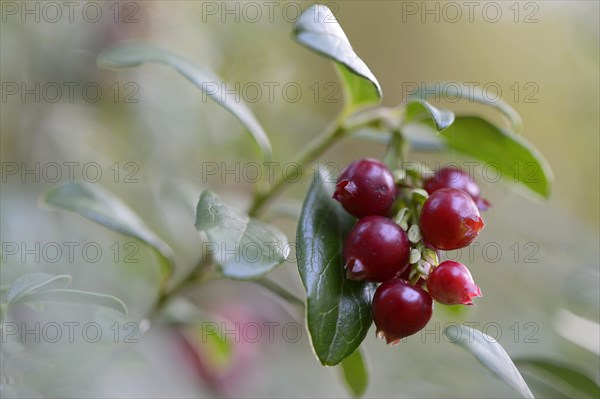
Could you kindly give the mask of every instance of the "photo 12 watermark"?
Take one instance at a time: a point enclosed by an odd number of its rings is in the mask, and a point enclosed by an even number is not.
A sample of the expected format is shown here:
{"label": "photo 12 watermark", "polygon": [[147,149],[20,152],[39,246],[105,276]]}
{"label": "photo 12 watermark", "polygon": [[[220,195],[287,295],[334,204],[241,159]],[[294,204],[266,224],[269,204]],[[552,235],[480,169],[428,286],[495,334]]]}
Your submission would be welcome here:
{"label": "photo 12 watermark", "polygon": [[[291,1],[203,1],[201,4],[201,19],[203,23],[213,22],[228,23],[274,23],[282,21],[289,23],[294,23],[298,21],[307,7],[307,3]],[[329,10],[320,7],[316,7],[309,9],[310,15],[315,22],[332,23],[337,23],[335,16],[339,11],[340,3],[334,2],[320,3],[327,6]]]}
{"label": "photo 12 watermark", "polygon": [[287,322],[283,323],[274,321],[251,321],[247,322],[231,321],[224,322],[206,321],[196,326],[196,332],[195,336],[200,342],[205,343],[209,342],[216,337],[220,342],[241,343],[265,343],[272,344],[277,342],[296,343],[302,339],[304,328],[302,324],[295,322]]}
{"label": "photo 12 watermark", "polygon": [[140,7],[136,1],[1,1],[2,23],[12,22],[27,23],[45,23],[49,24],[64,23],[87,23],[94,24],[103,22],[124,23],[128,24],[139,22]]}
{"label": "photo 12 watermark", "polygon": [[[485,341],[491,343],[499,342],[503,337],[517,344],[536,344],[540,342],[538,335],[540,329],[539,324],[533,321],[521,322],[516,322],[507,324],[494,321],[480,322],[473,321],[459,323],[453,322],[447,323],[433,322],[429,323],[417,333],[418,338],[421,343],[434,342],[434,343],[447,342],[453,343],[464,340],[470,343],[475,342],[478,332],[483,333],[482,338]],[[404,337],[401,342],[406,342],[411,337]]]}
{"label": "photo 12 watermark", "polygon": [[132,241],[123,243],[119,242],[115,242],[108,245],[92,241],[81,242],[71,241],[58,242],[54,241],[42,242],[38,241],[34,242],[17,241],[3,241],[1,245],[2,253],[1,252],[2,263],[10,262],[15,263],[28,264],[49,263],[54,264],[58,263],[63,264],[80,264],[85,263],[94,264],[103,261],[107,261],[117,263],[140,263],[139,254],[140,248],[138,242]]}
{"label": "photo 12 watermark", "polygon": [[455,103],[461,100],[465,100],[472,103],[476,101],[477,97],[481,97],[485,101],[493,104],[501,102],[504,97],[510,99],[515,103],[536,104],[540,101],[538,95],[540,91],[540,87],[538,83],[534,81],[521,81],[501,82],[491,81],[479,82],[475,81],[459,82],[448,81],[442,82],[429,82],[403,81],[401,87],[402,98],[405,103],[416,94],[433,102],[438,102],[443,101],[451,103]]}
{"label": "photo 12 watermark", "polygon": [[0,163],[1,183],[13,182],[26,183],[52,183],[67,182],[72,183],[76,181],[82,181],[88,183],[97,183],[103,181],[117,184],[121,183],[126,184],[136,184],[140,182],[138,175],[140,168],[136,162],[117,162],[107,165],[91,161],[84,162],[80,161],[42,162],[17,162],[8,161]]}
{"label": "photo 12 watermark", "polygon": [[215,99],[220,102],[251,103],[265,102],[271,104],[282,101],[288,103],[296,103],[300,101],[304,98],[315,103],[330,104],[337,104],[342,102],[342,92],[340,86],[337,82],[316,82],[302,83],[293,81],[281,82],[274,81],[258,82],[237,82],[229,83],[210,81],[204,81],[202,84],[202,102],[206,103]]}
{"label": "photo 12 watermark", "polygon": [[25,344],[26,343],[67,343],[71,344],[76,343],[87,343],[94,344],[100,342],[121,343],[130,344],[139,342],[139,338],[140,328],[138,324],[133,322],[127,322],[121,323],[117,322],[107,325],[92,321],[88,322],[71,321],[51,322],[16,322],[9,321],[0,323],[0,334],[2,338],[2,343],[6,343],[12,340]]}
{"label": "photo 12 watermark", "polygon": [[1,95],[2,103],[8,103],[15,102],[24,104],[29,103],[55,103],[62,102],[73,103],[78,102],[91,103],[96,104],[104,98],[114,103],[118,103],[135,104],[139,102],[137,96],[139,89],[138,83],[132,82],[127,82],[121,83],[116,81],[108,85],[93,81],[87,82],[66,81],[60,82],[45,82],[3,81],[1,84]]}
{"label": "photo 12 watermark", "polygon": [[453,24],[461,22],[473,23],[477,21],[482,21],[489,23],[511,22],[515,24],[532,24],[539,23],[539,15],[540,7],[538,2],[529,1],[427,1],[401,1],[401,19],[403,23],[411,22],[430,23],[446,23]]}

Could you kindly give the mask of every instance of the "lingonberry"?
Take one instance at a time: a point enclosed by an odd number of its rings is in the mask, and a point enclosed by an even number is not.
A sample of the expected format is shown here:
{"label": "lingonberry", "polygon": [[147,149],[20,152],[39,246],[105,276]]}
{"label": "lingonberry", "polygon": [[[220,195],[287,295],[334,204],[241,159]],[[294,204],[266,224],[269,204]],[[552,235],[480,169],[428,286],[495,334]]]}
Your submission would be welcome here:
{"label": "lingonberry", "polygon": [[461,190],[448,188],[435,191],[426,200],[421,211],[419,223],[424,240],[436,249],[445,250],[451,250],[466,247],[476,239],[480,231],[485,225],[479,213],[478,207],[469,195]]}
{"label": "lingonberry", "polygon": [[375,159],[366,158],[351,163],[344,169],[337,183],[333,198],[340,202],[346,211],[359,218],[364,216],[377,215],[386,216],[393,204],[395,198],[396,190],[393,176],[390,170],[386,165]]}
{"label": "lingonberry", "polygon": [[447,188],[454,188],[464,191],[471,196],[481,211],[482,210],[487,210],[491,205],[488,201],[482,198],[480,192],[480,188],[469,175],[469,174],[458,168],[452,167],[445,167],[440,169],[431,177],[425,180],[424,185],[424,189],[430,194],[440,189]]}
{"label": "lingonberry", "polygon": [[372,313],[376,328],[378,337],[385,338],[387,343],[397,344],[400,339],[414,334],[420,330],[428,323],[431,318],[433,309],[433,302],[431,296],[419,286],[412,286],[407,281],[399,279],[394,279],[381,284],[377,289],[374,295],[372,303]]}
{"label": "lingonberry", "polygon": [[472,298],[482,296],[480,288],[475,284],[471,275],[466,266],[459,262],[447,260],[441,263],[430,273],[426,283],[427,289],[430,295],[437,301],[443,304],[452,305],[458,304],[471,305],[473,304]]}
{"label": "lingonberry", "polygon": [[406,233],[395,223],[390,219],[380,216],[368,216],[358,221],[345,240],[343,252],[347,278],[354,280],[361,280],[381,282],[389,280],[401,274],[408,267],[410,244]]}

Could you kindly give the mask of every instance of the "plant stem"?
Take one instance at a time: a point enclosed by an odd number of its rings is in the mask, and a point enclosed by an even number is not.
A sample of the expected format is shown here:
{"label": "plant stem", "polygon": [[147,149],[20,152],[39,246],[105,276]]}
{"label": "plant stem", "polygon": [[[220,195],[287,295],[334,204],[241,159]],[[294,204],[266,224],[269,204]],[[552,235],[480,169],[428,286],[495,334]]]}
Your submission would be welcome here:
{"label": "plant stem", "polygon": [[211,273],[206,270],[212,263],[212,257],[206,255],[201,261],[197,263],[191,273],[169,290],[160,294],[158,299],[148,317],[151,320],[158,316],[167,304],[169,300],[173,298],[195,283],[205,280],[212,275]]}
{"label": "plant stem", "polygon": [[313,161],[325,151],[340,138],[345,134],[345,129],[338,120],[323,133],[318,136],[291,162],[300,166],[294,169],[294,172],[285,176],[279,176],[267,191],[258,194],[255,198],[249,212],[249,216],[256,216],[264,205],[282,191],[290,181],[294,181],[302,172],[309,162]]}
{"label": "plant stem", "polygon": [[[301,173],[308,163],[316,159],[340,139],[353,130],[360,127],[372,125],[373,126],[380,125],[382,121],[389,122],[397,112],[393,109],[387,109],[379,108],[363,110],[353,114],[354,108],[345,108],[325,130],[308,144],[305,148],[291,163],[295,163],[300,166],[291,174],[286,176],[280,176],[276,180],[266,191],[257,193],[249,211],[249,216],[256,216],[266,204],[276,196],[286,187],[289,182],[294,181]],[[348,126],[345,122],[351,120],[351,122]]]}
{"label": "plant stem", "polygon": [[265,278],[254,280],[251,281],[255,283],[270,291],[283,299],[287,301],[291,304],[296,306],[300,310],[303,312],[305,307],[304,301],[281,286],[277,283],[272,280]]}

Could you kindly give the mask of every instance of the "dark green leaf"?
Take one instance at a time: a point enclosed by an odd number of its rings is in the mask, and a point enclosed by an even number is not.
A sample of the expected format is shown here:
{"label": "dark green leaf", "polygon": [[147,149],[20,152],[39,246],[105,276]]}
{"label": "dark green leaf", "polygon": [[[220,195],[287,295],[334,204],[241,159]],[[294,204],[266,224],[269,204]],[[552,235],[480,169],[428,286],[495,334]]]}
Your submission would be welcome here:
{"label": "dark green leaf", "polygon": [[352,48],[347,37],[329,8],[323,5],[315,4],[304,11],[295,25],[294,36],[297,41],[310,49],[335,61],[342,80],[346,89],[347,104],[354,107],[378,102],[382,96],[381,88],[378,81],[368,67],[357,55]]}
{"label": "dark green leaf", "polygon": [[458,326],[457,325],[445,328],[444,334],[452,343],[456,343],[470,352],[489,370],[516,390],[523,398],[534,398],[528,386],[508,355],[499,343],[493,338],[473,328],[462,325]]}
{"label": "dark green leaf", "polygon": [[159,255],[161,263],[161,287],[165,287],[172,273],[174,266],[173,256],[171,248],[153,233],[143,222],[136,213],[118,198],[103,189],[97,184],[68,183],[56,187],[48,191],[44,197],[44,201],[50,205],[73,212],[117,232],[137,239],[149,245]]}
{"label": "dark green leaf", "polygon": [[342,251],[343,240],[353,225],[355,219],[345,212],[338,203],[331,198],[331,182],[326,182],[322,171],[315,178],[306,197],[298,226],[296,242],[299,273],[307,293],[307,324],[315,353],[323,365],[336,365],[357,350],[367,333],[372,322],[370,307],[372,295],[372,286],[363,282],[351,281],[345,278]]}
{"label": "dark green leaf", "polygon": [[286,260],[290,250],[286,237],[275,227],[251,218],[244,214],[239,213],[221,202],[218,196],[209,191],[203,191],[197,205],[195,226],[197,230],[202,231],[207,235],[209,241],[204,244],[206,249],[213,253],[213,258],[220,266],[224,276],[234,279],[251,279],[256,278],[268,272]]}
{"label": "dark green leaf", "polygon": [[567,366],[561,365],[555,362],[543,359],[519,359],[514,362],[524,373],[533,374],[555,390],[563,393],[567,393],[569,397],[577,397],[596,398],[600,397],[600,387],[591,378],[584,374]]}
{"label": "dark green leaf", "polygon": [[522,130],[523,124],[521,117],[512,107],[502,100],[498,98],[494,98],[490,99],[488,95],[484,93],[482,89],[474,86],[469,86],[457,84],[453,82],[449,83],[442,82],[435,84],[432,88],[429,84],[421,88],[410,97],[425,99],[428,95],[439,96],[446,98],[461,98],[471,102],[475,102],[490,106],[501,112],[510,122],[514,131],[519,132]]}
{"label": "dark green leaf", "polygon": [[450,126],[454,122],[455,116],[451,110],[438,109],[426,101],[424,100],[416,99],[409,102],[406,107],[404,123],[410,123],[428,121],[432,121],[437,132],[440,132]]}
{"label": "dark green leaf", "polygon": [[354,397],[362,397],[368,385],[368,371],[360,349],[358,349],[353,353],[341,362],[342,375],[346,384]]}
{"label": "dark green leaf", "polygon": [[449,127],[443,131],[441,135],[448,147],[464,154],[483,161],[489,167],[490,173],[494,177],[499,173],[505,180],[520,183],[542,197],[547,198],[551,195],[552,173],[550,167],[541,154],[528,142],[524,138],[504,129],[500,129],[484,119],[473,116],[462,116],[456,118],[455,122]]}
{"label": "dark green leaf", "polygon": [[235,116],[248,130],[261,149],[265,158],[270,159],[272,155],[272,150],[270,142],[264,130],[251,111],[245,104],[238,101],[232,101],[223,93],[231,91],[222,80],[210,72],[201,69],[190,60],[164,49],[142,44],[127,44],[113,47],[106,50],[99,55],[97,61],[99,67],[112,69],[136,67],[148,63],[158,63],[166,65],[174,69]]}
{"label": "dark green leaf", "polygon": [[6,299],[9,304],[17,301],[21,298],[28,295],[28,294],[37,290],[46,289],[59,285],[68,285],[71,281],[71,276],[67,275],[55,275],[43,273],[30,273],[21,276],[14,281],[10,286],[7,293]]}
{"label": "dark green leaf", "polygon": [[114,296],[79,290],[67,289],[53,289],[27,295],[14,302],[15,303],[42,302],[55,302],[82,305],[90,305],[103,307],[115,310],[123,314],[127,314],[127,309],[125,305],[121,300]]}

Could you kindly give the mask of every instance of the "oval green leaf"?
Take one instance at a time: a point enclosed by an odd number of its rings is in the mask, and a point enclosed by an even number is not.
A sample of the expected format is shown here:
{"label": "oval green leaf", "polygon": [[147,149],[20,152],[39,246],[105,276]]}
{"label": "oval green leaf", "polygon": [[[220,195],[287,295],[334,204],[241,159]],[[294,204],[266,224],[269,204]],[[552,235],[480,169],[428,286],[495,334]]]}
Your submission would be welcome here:
{"label": "oval green leaf", "polygon": [[368,383],[368,372],[367,367],[360,349],[358,349],[353,353],[341,362],[342,376],[353,397],[362,397],[367,389]]}
{"label": "oval green leaf", "polygon": [[296,241],[298,269],[307,294],[307,324],[314,352],[323,365],[336,365],[356,351],[366,335],[372,322],[370,303],[372,296],[372,288],[370,284],[346,279],[342,256],[343,240],[356,220],[348,214],[331,198],[332,190],[332,182],[326,182],[324,172],[320,171],[313,182],[304,201],[302,213],[299,222]]}
{"label": "oval green leaf", "polygon": [[433,88],[427,85],[421,88],[411,95],[411,97],[425,100],[428,95],[439,96],[443,96],[443,98],[460,98],[471,102],[475,102],[490,106],[499,111],[510,123],[512,130],[517,132],[521,132],[523,127],[523,122],[520,116],[515,109],[499,98],[495,98],[491,99],[485,94],[481,88],[459,84],[452,82],[441,82],[436,84]]}
{"label": "oval green leaf", "polygon": [[382,91],[379,83],[366,64],[358,56],[352,48],[347,37],[330,9],[323,5],[315,4],[304,11],[295,25],[294,36],[298,42],[312,50],[331,59],[336,62],[337,68],[345,88],[347,105],[355,107],[379,102],[382,97]]}
{"label": "oval green leaf", "polygon": [[274,226],[258,221],[238,212],[222,203],[217,195],[209,191],[203,191],[197,204],[195,225],[197,230],[204,232],[209,240],[203,244],[205,250],[212,253],[214,261],[220,266],[222,274],[226,277],[241,280],[258,278],[286,260],[290,250],[286,236]]}
{"label": "oval green leaf", "polygon": [[459,345],[473,354],[481,364],[512,387],[524,398],[534,398],[534,396],[516,367],[502,346],[493,338],[473,328],[462,325],[455,325],[447,327],[444,331],[444,334],[451,342]]}
{"label": "oval green leaf", "polygon": [[575,398],[596,398],[600,397],[600,386],[592,379],[588,376],[568,366],[562,365],[550,360],[533,358],[534,359],[515,359],[515,363],[527,378],[527,374],[532,374],[540,381],[555,391],[561,392],[563,396]]}
{"label": "oval green leaf", "polygon": [[161,267],[161,286],[164,290],[172,274],[174,266],[173,253],[170,247],[154,234],[144,223],[137,214],[118,198],[102,188],[97,184],[67,183],[53,188],[47,192],[43,198],[44,202],[52,206],[78,214],[90,220],[122,234],[139,240],[147,244],[159,255]]}
{"label": "oval green leaf", "polygon": [[70,275],[55,275],[44,273],[30,273],[18,277],[10,286],[7,293],[6,299],[9,304],[17,301],[21,298],[28,295],[30,293],[40,290],[49,289],[57,285],[68,285],[72,279]]}
{"label": "oval green leaf", "polygon": [[453,124],[445,130],[440,135],[448,147],[486,163],[494,173],[500,173],[505,180],[519,183],[544,198],[548,198],[551,194],[552,174],[550,167],[538,150],[521,136],[515,134],[507,130],[499,128],[482,118],[474,116],[461,116],[456,118]]}
{"label": "oval green leaf", "polygon": [[265,159],[270,160],[272,156],[272,149],[271,144],[264,130],[249,108],[245,104],[238,101],[228,100],[228,96],[223,93],[232,92],[222,80],[211,72],[203,70],[188,59],[167,50],[148,45],[138,44],[124,44],[107,49],[98,56],[97,63],[99,67],[109,69],[130,68],[139,66],[148,63],[158,63],[171,67],[181,74],[207,95],[222,106],[237,118],[247,129],[259,146]]}
{"label": "oval green leaf", "polygon": [[54,302],[81,305],[87,305],[98,306],[111,309],[119,312],[125,315],[127,314],[127,308],[123,301],[116,297],[108,295],[85,291],[69,289],[53,289],[26,295],[13,303],[42,302]]}
{"label": "oval green leaf", "polygon": [[415,99],[407,103],[404,119],[404,123],[432,122],[434,127],[437,132],[440,132],[449,127],[454,122],[455,116],[453,112],[449,110],[439,109],[424,100]]}

